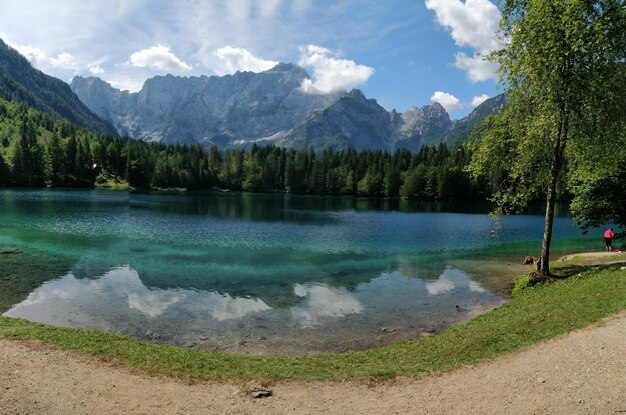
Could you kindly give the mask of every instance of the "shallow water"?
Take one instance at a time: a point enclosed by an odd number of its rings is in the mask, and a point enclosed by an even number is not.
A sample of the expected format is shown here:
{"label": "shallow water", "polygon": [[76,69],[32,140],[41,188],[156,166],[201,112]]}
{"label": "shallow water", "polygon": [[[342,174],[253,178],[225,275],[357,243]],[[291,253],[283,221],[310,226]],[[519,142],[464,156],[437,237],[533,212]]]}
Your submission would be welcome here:
{"label": "shallow water", "polygon": [[[498,227],[485,212],[485,205],[434,204],[412,205],[401,202],[360,199],[212,193],[180,196],[80,190],[0,190],[0,247],[20,248],[21,253],[0,255],[0,310],[6,315],[62,326],[94,328],[170,344],[235,352],[296,354],[366,348],[442,329],[501,304],[512,279],[526,269],[518,264],[525,255],[538,253],[544,217],[537,215],[503,217]],[[596,249],[601,239],[581,236],[568,217],[556,218],[554,252]]]}

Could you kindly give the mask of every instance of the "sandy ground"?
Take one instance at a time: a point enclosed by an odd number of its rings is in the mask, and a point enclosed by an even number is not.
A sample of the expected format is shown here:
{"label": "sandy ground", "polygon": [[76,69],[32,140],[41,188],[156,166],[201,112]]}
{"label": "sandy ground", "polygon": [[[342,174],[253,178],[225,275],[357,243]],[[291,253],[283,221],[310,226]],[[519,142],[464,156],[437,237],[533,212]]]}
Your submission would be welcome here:
{"label": "sandy ground", "polygon": [[0,414],[258,414],[544,414],[612,414],[626,412],[626,312],[594,326],[499,358],[489,362],[439,375],[431,375],[416,379],[399,379],[370,385],[360,382],[281,382],[270,386],[274,394],[271,398],[253,399],[243,385],[206,382],[187,384],[172,378],[152,377],[139,373],[131,373],[128,368],[101,362],[94,358],[40,344],[0,339]]}
{"label": "sandy ground", "polygon": [[605,261],[613,258],[620,259],[624,256],[622,252],[616,252],[586,252],[570,254],[564,256],[559,259],[561,261],[570,261],[576,257],[588,259],[596,259]]}

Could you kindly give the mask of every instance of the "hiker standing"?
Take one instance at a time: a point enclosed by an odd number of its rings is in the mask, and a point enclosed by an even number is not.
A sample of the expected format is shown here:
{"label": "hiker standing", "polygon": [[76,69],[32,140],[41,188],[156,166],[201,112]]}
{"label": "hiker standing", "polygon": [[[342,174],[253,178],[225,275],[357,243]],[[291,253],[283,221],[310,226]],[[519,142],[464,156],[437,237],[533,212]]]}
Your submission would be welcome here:
{"label": "hiker standing", "polygon": [[610,228],[608,228],[604,233],[605,246],[605,250],[608,252],[612,252],[612,241],[615,236],[614,231]]}

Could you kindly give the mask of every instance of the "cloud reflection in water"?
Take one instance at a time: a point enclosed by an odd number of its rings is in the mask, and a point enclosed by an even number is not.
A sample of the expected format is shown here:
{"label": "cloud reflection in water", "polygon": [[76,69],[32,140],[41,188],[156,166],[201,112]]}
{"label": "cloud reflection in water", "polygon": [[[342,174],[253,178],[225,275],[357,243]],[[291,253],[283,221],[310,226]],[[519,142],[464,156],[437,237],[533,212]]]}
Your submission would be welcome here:
{"label": "cloud reflection in water", "polygon": [[349,292],[344,288],[336,288],[318,284],[295,284],[293,293],[304,300],[298,305],[291,308],[292,317],[296,320],[301,327],[308,328],[318,325],[320,320],[327,317],[340,318],[352,314],[356,314],[363,311],[363,305]]}
{"label": "cloud reflection in water", "polygon": [[470,279],[466,273],[458,269],[452,268],[446,268],[437,280],[425,283],[426,289],[430,295],[437,295],[442,294],[457,288],[466,288],[473,292],[477,292],[482,293],[486,290],[478,283]]}
{"label": "cloud reflection in water", "polygon": [[[127,266],[112,269],[98,278],[76,278],[71,272],[60,278],[46,283],[34,291],[21,303],[14,306],[6,315],[34,319],[47,322],[58,323],[76,318],[76,308],[80,309],[82,314],[98,314],[99,320],[122,313],[124,309],[137,311],[149,318],[159,317],[173,306],[177,307],[175,312],[184,315],[209,316],[218,321],[241,318],[249,314],[272,309],[260,299],[232,297],[228,294],[180,289],[176,290],[151,289],[145,286],[134,269]],[[52,315],[56,316],[51,322]]]}
{"label": "cloud reflection in water", "polygon": [[159,290],[146,293],[128,293],[128,308],[137,310],[150,317],[155,317],[160,315],[170,306],[180,301],[183,297],[182,295],[173,293],[165,292]]}

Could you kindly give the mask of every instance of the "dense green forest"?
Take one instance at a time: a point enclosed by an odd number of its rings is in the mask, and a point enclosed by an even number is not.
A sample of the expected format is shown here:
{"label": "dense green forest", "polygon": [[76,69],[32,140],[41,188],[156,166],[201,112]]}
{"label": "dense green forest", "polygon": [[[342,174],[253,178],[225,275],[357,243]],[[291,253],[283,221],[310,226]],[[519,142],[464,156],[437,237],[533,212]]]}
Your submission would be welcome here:
{"label": "dense green forest", "polygon": [[71,90],[68,84],[61,80],[46,74],[32,67],[27,59],[0,39],[0,99],[4,99],[19,103],[29,108],[33,108],[45,113],[63,118],[79,126],[103,133],[116,135],[115,129],[107,122],[99,118],[86,107]]}
{"label": "dense green forest", "polygon": [[332,194],[429,199],[476,199],[485,197],[485,186],[471,182],[464,168],[472,158],[470,152],[463,145],[451,151],[443,144],[436,147],[424,147],[415,155],[404,149],[391,154],[381,151],[365,151],[345,150],[337,152],[327,151],[317,155],[312,149],[294,150],[271,146],[254,146],[250,149],[221,151],[216,148],[206,149],[199,146],[170,146],[96,134],[67,122],[11,102],[0,100],[0,186],[60,186],[89,187],[126,182],[132,187],[142,189],[184,188],[192,190],[209,189],[215,187],[256,192],[286,192],[323,195]]}

